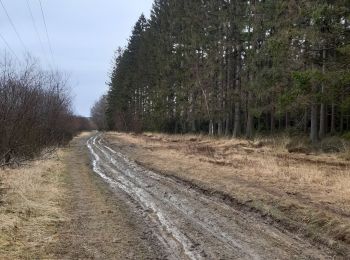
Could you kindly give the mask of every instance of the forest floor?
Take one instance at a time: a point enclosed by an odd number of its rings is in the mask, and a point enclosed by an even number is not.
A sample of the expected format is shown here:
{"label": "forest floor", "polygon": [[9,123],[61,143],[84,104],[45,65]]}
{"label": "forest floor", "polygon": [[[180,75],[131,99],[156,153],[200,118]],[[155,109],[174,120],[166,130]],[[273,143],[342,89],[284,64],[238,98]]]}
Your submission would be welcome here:
{"label": "forest floor", "polygon": [[340,258],[350,256],[350,162],[345,154],[317,154],[311,152],[307,154],[289,153],[281,143],[275,143],[270,140],[265,140],[254,142],[243,140],[218,139],[201,136],[188,135],[140,134],[107,133],[104,136],[111,146],[144,167],[160,174],[177,180],[212,197],[216,197],[228,204],[244,212],[249,212],[257,215],[267,222],[281,230],[287,230],[317,244],[324,245],[337,253]]}

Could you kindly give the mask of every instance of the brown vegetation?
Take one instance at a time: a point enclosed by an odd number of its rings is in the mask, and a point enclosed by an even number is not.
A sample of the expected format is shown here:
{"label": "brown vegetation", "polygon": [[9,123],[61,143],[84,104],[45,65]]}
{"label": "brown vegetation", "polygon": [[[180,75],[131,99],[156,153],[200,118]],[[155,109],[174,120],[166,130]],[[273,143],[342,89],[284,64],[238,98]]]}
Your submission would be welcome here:
{"label": "brown vegetation", "polygon": [[60,152],[51,158],[34,162],[25,168],[0,170],[0,244],[0,259],[47,259],[53,257],[51,249],[57,241],[57,229],[66,218],[61,206],[61,202],[66,198],[66,190],[64,184],[64,179],[65,173],[63,170],[64,166],[61,157],[62,153]]}
{"label": "brown vegetation", "polygon": [[25,168],[7,169],[0,169],[0,259],[126,259],[149,259],[160,254],[149,239],[141,218],[129,208],[129,204],[124,201],[118,196],[111,192],[100,178],[94,175],[89,165],[90,158],[85,147],[86,141],[90,134],[84,133],[74,139],[69,147],[60,149],[49,158],[33,161]]}
{"label": "brown vegetation", "polygon": [[40,153],[44,147],[61,145],[67,143],[79,129],[86,128],[89,123],[86,119],[75,117],[72,112],[71,107],[71,98],[67,88],[67,79],[58,73],[48,72],[42,71],[35,62],[28,59],[24,67],[18,67],[5,58],[0,64],[0,166],[8,165],[32,158]]}
{"label": "brown vegetation", "polygon": [[254,141],[218,139],[202,136],[184,135],[173,136],[160,134],[149,134],[137,135],[108,133],[107,138],[112,144],[119,147],[125,153],[139,163],[162,173],[182,180],[187,183],[242,207],[257,212],[274,223],[303,234],[331,247],[344,254],[349,253],[350,237],[350,163],[348,159],[349,150],[345,150],[340,154],[326,154],[307,149],[307,154],[293,153],[288,152],[287,146],[305,147],[299,143],[295,146],[288,137],[283,137],[272,139],[267,138]]}

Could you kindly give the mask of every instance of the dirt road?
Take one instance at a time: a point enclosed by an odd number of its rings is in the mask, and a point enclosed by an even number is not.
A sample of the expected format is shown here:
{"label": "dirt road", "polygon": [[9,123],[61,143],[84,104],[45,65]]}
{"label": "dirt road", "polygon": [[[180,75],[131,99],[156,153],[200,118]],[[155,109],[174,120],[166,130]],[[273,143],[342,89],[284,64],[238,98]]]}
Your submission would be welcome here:
{"label": "dirt road", "polygon": [[64,174],[66,179],[68,193],[64,202],[63,208],[67,219],[57,231],[58,239],[51,250],[54,259],[163,259],[167,257],[166,253],[158,249],[160,246],[157,238],[149,231],[148,227],[149,223],[143,219],[143,212],[137,204],[133,202],[127,194],[118,189],[110,189],[102,179],[92,171],[90,156],[85,143],[92,134],[84,134],[74,139],[65,153],[63,160],[66,165],[67,174]]}
{"label": "dirt road", "polygon": [[138,165],[119,152],[112,149],[99,133],[87,140],[87,145],[91,153],[94,172],[102,178],[115,193],[119,200],[123,200],[131,210],[135,210],[134,214],[141,216],[142,222],[147,227],[143,227],[150,236],[159,242],[152,241],[152,245],[159,243],[160,249],[153,252],[165,252],[155,257],[171,259],[332,259],[331,255],[312,245],[298,237],[285,231],[283,232],[267,224],[262,220],[248,213],[239,211],[220,200],[204,194],[190,187],[175,179],[164,176],[148,170]]}

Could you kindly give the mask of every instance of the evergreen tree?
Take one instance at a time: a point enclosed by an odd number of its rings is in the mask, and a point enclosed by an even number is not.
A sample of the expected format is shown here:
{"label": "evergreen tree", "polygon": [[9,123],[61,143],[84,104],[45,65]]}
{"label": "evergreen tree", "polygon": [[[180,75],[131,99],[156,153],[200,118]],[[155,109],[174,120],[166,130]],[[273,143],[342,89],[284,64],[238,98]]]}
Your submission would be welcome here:
{"label": "evergreen tree", "polygon": [[155,0],[149,20],[142,15],[135,25],[127,47],[118,50],[111,75],[106,116],[109,128],[124,131],[143,131],[147,130],[173,132],[206,132],[210,134],[239,136],[243,134],[251,138],[255,132],[273,132],[285,128],[309,132],[311,141],[315,142],[329,134],[341,133],[349,129],[350,99],[350,67],[350,8],[347,0],[328,1],[322,0],[272,1],[223,0],[215,1]]}

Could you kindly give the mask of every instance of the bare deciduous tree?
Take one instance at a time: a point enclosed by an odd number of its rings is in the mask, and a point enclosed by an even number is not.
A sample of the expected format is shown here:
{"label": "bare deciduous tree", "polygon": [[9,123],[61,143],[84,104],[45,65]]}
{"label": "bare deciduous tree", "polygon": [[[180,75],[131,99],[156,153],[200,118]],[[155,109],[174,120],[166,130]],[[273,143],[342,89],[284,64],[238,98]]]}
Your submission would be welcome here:
{"label": "bare deciduous tree", "polygon": [[17,160],[24,160],[32,158],[42,151],[43,147],[62,145],[71,139],[77,130],[77,123],[71,109],[71,100],[67,85],[67,79],[61,74],[57,72],[46,72],[40,69],[37,62],[28,57],[24,66],[18,66],[6,57],[0,63],[0,165],[5,165],[10,164]]}
{"label": "bare deciduous tree", "polygon": [[107,97],[104,95],[97,101],[91,109],[91,116],[92,122],[97,126],[95,127],[99,130],[106,130],[107,128],[106,114],[107,104]]}

